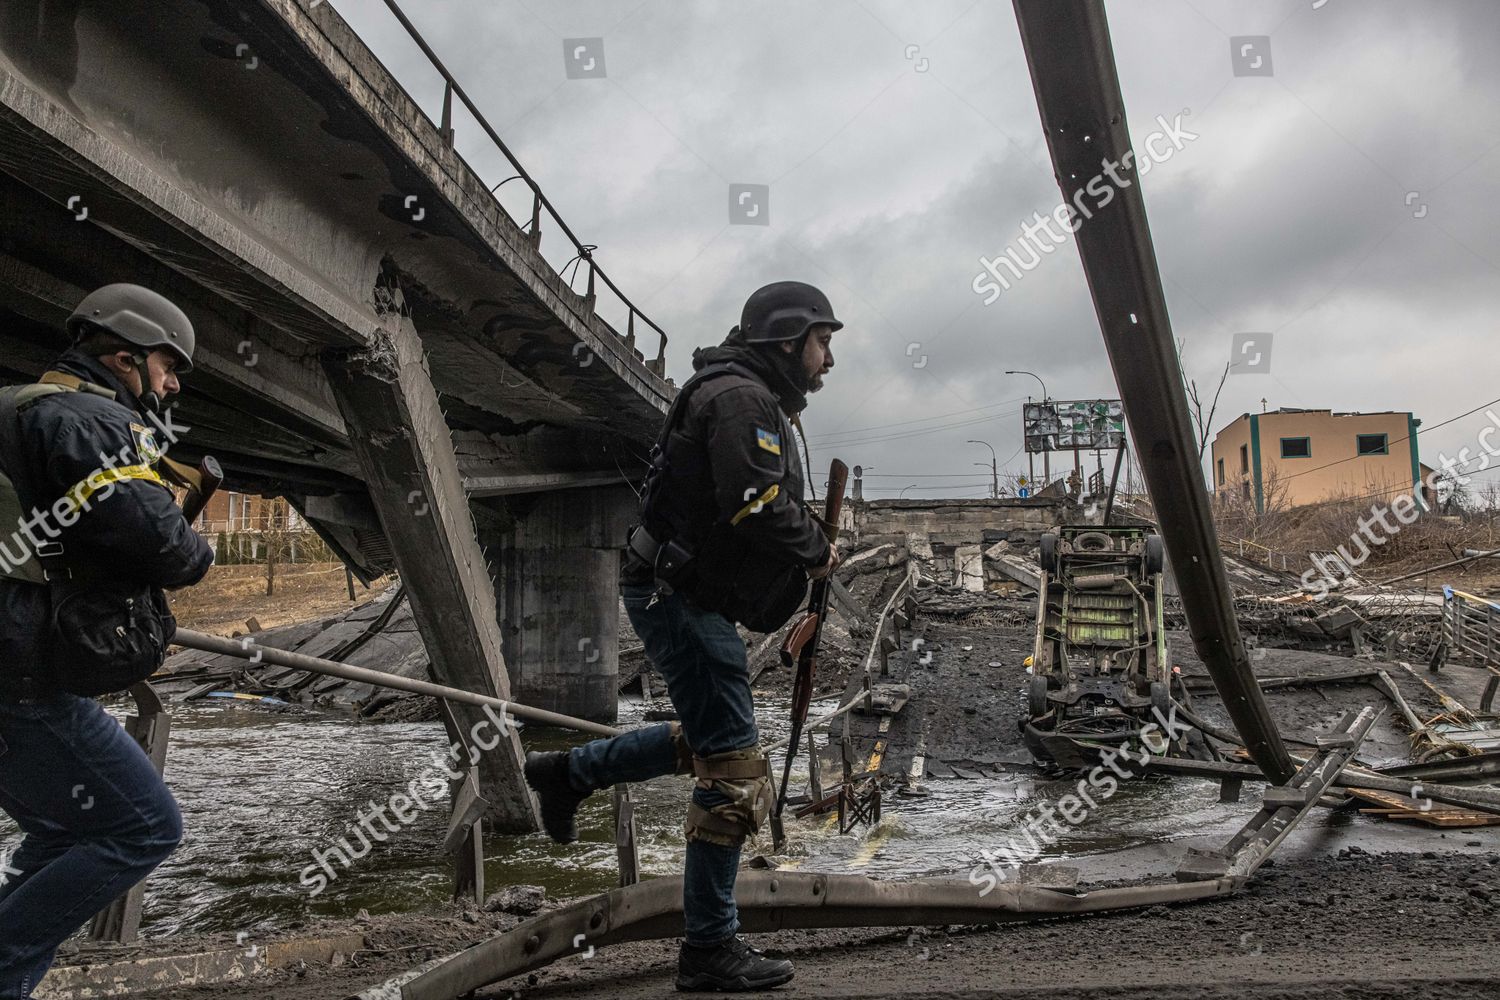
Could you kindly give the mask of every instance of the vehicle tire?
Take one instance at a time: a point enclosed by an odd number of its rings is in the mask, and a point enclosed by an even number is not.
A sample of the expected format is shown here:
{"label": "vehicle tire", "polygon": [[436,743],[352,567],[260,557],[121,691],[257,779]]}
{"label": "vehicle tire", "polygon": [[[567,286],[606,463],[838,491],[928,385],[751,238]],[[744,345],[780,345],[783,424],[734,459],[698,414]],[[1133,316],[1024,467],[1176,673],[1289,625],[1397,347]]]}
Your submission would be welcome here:
{"label": "vehicle tire", "polygon": [[1095,531],[1081,533],[1073,537],[1073,547],[1075,551],[1086,552],[1109,552],[1115,550],[1115,539],[1105,532]]}
{"label": "vehicle tire", "polygon": [[1160,535],[1148,535],[1145,541],[1145,570],[1148,575],[1154,575],[1164,571],[1164,544]]}
{"label": "vehicle tire", "polygon": [[1151,703],[1154,713],[1164,720],[1170,718],[1171,702],[1168,685],[1160,681],[1152,681],[1149,688]]}
{"label": "vehicle tire", "polygon": [[1050,575],[1056,573],[1058,564],[1058,537],[1056,533],[1049,532],[1041,535],[1039,542],[1039,565],[1042,571]]}
{"label": "vehicle tire", "polygon": [[1047,697],[1048,685],[1046,675],[1035,674],[1030,677],[1028,687],[1028,705],[1030,718],[1033,722],[1046,714],[1051,709]]}

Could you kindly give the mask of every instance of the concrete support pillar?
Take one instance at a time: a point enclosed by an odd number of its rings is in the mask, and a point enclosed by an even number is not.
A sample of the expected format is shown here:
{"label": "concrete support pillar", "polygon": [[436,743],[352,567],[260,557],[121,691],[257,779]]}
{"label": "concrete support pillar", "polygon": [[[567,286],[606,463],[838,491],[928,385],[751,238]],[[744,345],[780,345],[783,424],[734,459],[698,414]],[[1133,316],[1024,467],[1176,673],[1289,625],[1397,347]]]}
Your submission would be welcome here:
{"label": "concrete support pillar", "polygon": [[510,505],[518,520],[514,530],[496,537],[490,550],[498,586],[498,613],[504,637],[504,651],[517,701],[597,721],[614,721],[617,716],[619,597],[617,578],[625,535],[637,512],[637,499],[628,485],[562,490],[527,497],[528,511],[519,503]]}
{"label": "concrete support pillar", "polygon": [[[408,593],[436,682],[508,699],[512,696],[503,658],[492,584],[478,542],[448,428],[425,365],[419,336],[406,316],[387,315],[385,336],[369,350],[326,354],[322,362],[377,514]],[[535,803],[522,775],[522,748],[513,728],[479,759],[481,793],[489,803],[488,820],[500,832],[529,832],[539,828]],[[455,704],[454,719],[482,745],[497,738],[481,709]]]}

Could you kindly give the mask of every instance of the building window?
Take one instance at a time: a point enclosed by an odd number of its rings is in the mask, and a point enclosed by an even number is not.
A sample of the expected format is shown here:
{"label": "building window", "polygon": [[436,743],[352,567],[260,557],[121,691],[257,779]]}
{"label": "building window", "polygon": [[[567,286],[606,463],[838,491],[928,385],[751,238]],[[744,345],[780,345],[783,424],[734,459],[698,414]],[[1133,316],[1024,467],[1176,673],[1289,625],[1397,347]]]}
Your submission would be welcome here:
{"label": "building window", "polygon": [[1218,483],[1220,486],[1224,485],[1226,480],[1224,460],[1221,458],[1217,460],[1217,471]]}
{"label": "building window", "polygon": [[1311,458],[1310,438],[1305,437],[1280,438],[1282,459],[1293,458]]}
{"label": "building window", "polygon": [[1388,434],[1357,434],[1357,455],[1362,456],[1388,455]]}
{"label": "building window", "polygon": [[1248,473],[1250,469],[1249,460],[1249,450],[1248,445],[1241,445],[1239,450],[1240,458],[1240,469],[1242,473]]}
{"label": "building window", "polygon": [[1249,481],[1242,481],[1242,491],[1243,499],[1247,501],[1251,500],[1251,487]]}

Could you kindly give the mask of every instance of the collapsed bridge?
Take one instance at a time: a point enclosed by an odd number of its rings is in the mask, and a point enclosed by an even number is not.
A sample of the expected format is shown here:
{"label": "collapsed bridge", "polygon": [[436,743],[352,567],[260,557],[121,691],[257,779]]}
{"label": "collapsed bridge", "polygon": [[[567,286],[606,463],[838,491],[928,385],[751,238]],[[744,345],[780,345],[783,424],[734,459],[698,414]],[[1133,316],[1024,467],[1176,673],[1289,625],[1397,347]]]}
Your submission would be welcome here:
{"label": "collapsed bridge", "polygon": [[[88,290],[117,280],[147,285],[180,303],[198,330],[198,356],[173,421],[188,426],[173,457],[217,456],[232,490],[285,496],[363,581],[399,569],[439,681],[596,720],[615,718],[617,552],[636,501],[630,488],[674,390],[664,376],[665,335],[622,296],[435,57],[446,88],[441,122],[432,121],[329,5],[289,0],[85,4],[16,0],[0,12],[0,209],[8,223],[0,247],[0,381],[34,381],[63,347],[62,321]],[[476,172],[453,147],[456,98],[530,191],[530,219],[517,224]],[[533,830],[532,802],[521,780],[514,736],[484,759],[480,774],[499,829]]]}

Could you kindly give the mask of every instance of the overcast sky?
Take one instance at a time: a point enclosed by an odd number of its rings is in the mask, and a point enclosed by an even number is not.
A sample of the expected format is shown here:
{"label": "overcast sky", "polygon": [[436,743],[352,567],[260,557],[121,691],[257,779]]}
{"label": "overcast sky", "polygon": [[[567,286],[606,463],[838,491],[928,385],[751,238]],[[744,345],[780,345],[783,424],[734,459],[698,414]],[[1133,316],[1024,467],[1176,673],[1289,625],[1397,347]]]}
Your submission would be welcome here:
{"label": "overcast sky", "polygon": [[[1003,0],[822,0],[747,4],[698,0],[407,0],[403,7],[445,62],[614,280],[669,333],[668,372],[680,383],[690,371],[691,348],[723,339],[748,292],[770,280],[803,279],[824,288],[847,327],[833,339],[837,366],[804,417],[819,468],[833,456],[872,467],[865,495],[976,496],[988,493],[983,439],[995,447],[1003,470],[1024,471],[1019,407],[1038,382],[1005,369],[1035,370],[1055,399],[1117,396],[1074,243],[1059,247],[987,306],[973,288],[980,261],[1017,244],[1032,213],[1051,214],[1059,200],[1011,5]],[[1414,411],[1429,427],[1500,396],[1496,317],[1500,308],[1500,3],[1487,0],[1113,0],[1107,10],[1136,148],[1161,117],[1197,134],[1141,178],[1170,310],[1189,376],[1215,385],[1238,333],[1271,333],[1269,372],[1230,375],[1213,429],[1260,406]],[[379,0],[330,0],[431,116],[441,107],[440,80]],[[458,149],[491,184],[510,173],[466,117],[457,116]],[[1475,440],[1484,410],[1420,437],[1424,461]],[[758,224],[730,224],[730,186],[768,185]]]}

